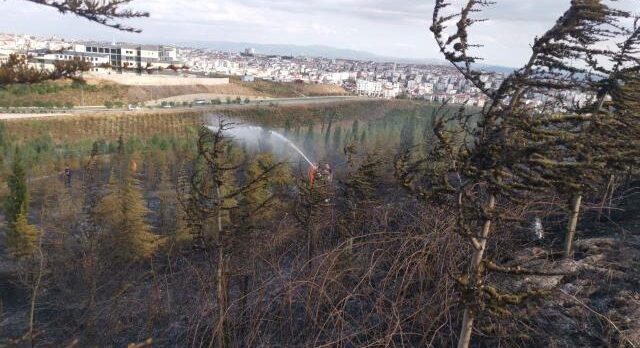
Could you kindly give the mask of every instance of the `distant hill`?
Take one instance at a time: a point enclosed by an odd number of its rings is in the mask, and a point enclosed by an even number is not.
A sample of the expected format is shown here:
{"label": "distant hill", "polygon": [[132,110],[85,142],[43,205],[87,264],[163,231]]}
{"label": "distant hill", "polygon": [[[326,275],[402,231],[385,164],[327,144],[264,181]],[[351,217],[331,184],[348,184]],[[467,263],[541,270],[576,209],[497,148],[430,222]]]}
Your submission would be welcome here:
{"label": "distant hill", "polygon": [[448,63],[443,60],[426,58],[424,59],[416,59],[402,58],[383,56],[364,51],[338,48],[321,45],[311,45],[307,46],[283,44],[263,44],[243,42],[207,41],[190,41],[179,43],[182,46],[196,48],[208,48],[222,51],[241,52],[248,48],[254,48],[258,54],[273,55],[286,55],[299,56],[320,57],[336,59],[350,59],[366,61],[388,62],[392,62],[412,64],[432,64],[443,65]]}
{"label": "distant hill", "polygon": [[[254,48],[258,54],[271,55],[298,56],[321,57],[333,59],[349,59],[365,61],[386,62],[392,62],[410,64],[448,65],[451,64],[442,59],[426,58],[403,58],[384,56],[364,51],[331,47],[322,45],[309,45],[309,46],[285,44],[263,44],[244,42],[208,41],[188,41],[177,44],[184,47],[213,49],[228,52],[242,52],[247,48]],[[479,68],[489,71],[501,73],[509,73],[513,71],[513,68],[508,67],[479,64]]]}

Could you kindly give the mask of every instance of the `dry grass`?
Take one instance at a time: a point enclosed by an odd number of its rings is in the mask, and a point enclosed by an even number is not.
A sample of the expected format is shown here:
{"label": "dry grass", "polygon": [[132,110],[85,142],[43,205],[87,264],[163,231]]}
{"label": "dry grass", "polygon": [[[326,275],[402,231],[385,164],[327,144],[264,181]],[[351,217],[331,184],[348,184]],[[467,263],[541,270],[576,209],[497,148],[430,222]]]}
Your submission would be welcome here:
{"label": "dry grass", "polygon": [[[98,113],[87,116],[66,116],[26,119],[5,120],[5,125],[12,141],[23,143],[42,137],[49,137],[56,143],[73,143],[87,139],[116,139],[121,135],[125,137],[149,137],[159,134],[185,134],[187,126],[196,126],[202,124],[204,116],[213,112],[205,110],[179,111],[165,109],[161,110],[144,110],[133,112],[126,112],[116,115],[112,112]],[[358,119],[365,120],[381,118],[388,112],[392,110],[415,108],[416,104],[409,101],[394,100],[390,101],[357,101],[341,102],[343,103],[308,105],[287,105],[275,107],[255,107],[222,109],[215,112],[235,119],[276,128],[283,127],[287,120],[292,121],[293,125],[305,125],[309,120],[319,124],[325,115],[338,112],[346,119]]]}
{"label": "dry grass", "polygon": [[[50,93],[41,94],[35,93],[7,96],[12,100],[18,102],[52,102],[71,103],[77,106],[83,105],[88,106],[104,105],[107,101],[120,101],[124,103],[138,103],[183,95],[198,94],[213,94],[223,96],[248,98],[263,97],[289,97],[312,96],[335,96],[348,94],[342,87],[331,85],[320,85],[285,83],[278,83],[263,81],[257,81],[253,83],[245,83],[233,78],[228,85],[210,86],[201,85],[181,86],[127,86],[94,79],[88,79],[86,88],[68,88]],[[60,86],[71,86],[71,81],[58,81],[50,83]]]}

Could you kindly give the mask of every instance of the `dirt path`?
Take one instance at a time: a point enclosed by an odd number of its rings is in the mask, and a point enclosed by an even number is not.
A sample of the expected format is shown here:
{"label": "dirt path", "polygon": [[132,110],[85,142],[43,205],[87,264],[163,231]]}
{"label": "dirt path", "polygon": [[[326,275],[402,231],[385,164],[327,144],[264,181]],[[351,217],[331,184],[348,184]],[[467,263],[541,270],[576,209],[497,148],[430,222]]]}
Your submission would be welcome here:
{"label": "dirt path", "polygon": [[27,119],[32,119],[56,117],[89,116],[87,115],[120,115],[124,113],[177,112],[199,110],[210,110],[215,111],[228,109],[249,108],[263,105],[266,106],[270,104],[275,105],[303,105],[326,104],[338,103],[348,101],[371,101],[376,99],[354,96],[336,96],[334,97],[311,97],[289,98],[253,99],[248,103],[240,104],[205,105],[201,106],[164,108],[155,107],[150,109],[144,108],[134,110],[120,109],[109,109],[99,106],[76,108],[62,112],[57,111],[49,113],[26,113],[22,114],[4,113],[0,113],[0,120]]}
{"label": "dirt path", "polygon": [[242,95],[232,96],[224,94],[214,93],[200,93],[196,94],[189,94],[159,99],[148,101],[144,103],[149,106],[155,106],[160,105],[164,102],[172,102],[176,103],[191,102],[191,103],[198,99],[203,100],[207,102],[217,99],[222,102],[226,102],[227,98],[234,100],[239,97],[243,101],[247,99],[256,101],[257,100],[263,100],[267,101],[273,98],[263,97],[257,97],[253,95]]}

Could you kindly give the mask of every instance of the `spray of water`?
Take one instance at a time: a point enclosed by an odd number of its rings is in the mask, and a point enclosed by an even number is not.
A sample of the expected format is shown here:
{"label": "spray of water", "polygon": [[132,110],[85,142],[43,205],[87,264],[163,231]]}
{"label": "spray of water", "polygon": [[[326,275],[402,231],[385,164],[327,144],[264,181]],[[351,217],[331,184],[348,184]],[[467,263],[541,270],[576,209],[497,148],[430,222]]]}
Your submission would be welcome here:
{"label": "spray of water", "polygon": [[[266,133],[273,136],[298,153],[310,166],[314,166],[313,162],[309,158],[304,152],[289,139],[277,131],[265,129],[266,128],[255,126],[239,126],[225,130],[225,134],[239,140],[249,143],[257,143],[260,135]],[[217,131],[217,127],[209,126],[207,127],[213,131]]]}
{"label": "spray of water", "polygon": [[307,157],[301,149],[300,149],[290,140],[283,135],[278,132],[271,130],[270,133],[281,140],[297,152],[308,162],[310,166],[314,166],[314,165],[311,160]]}

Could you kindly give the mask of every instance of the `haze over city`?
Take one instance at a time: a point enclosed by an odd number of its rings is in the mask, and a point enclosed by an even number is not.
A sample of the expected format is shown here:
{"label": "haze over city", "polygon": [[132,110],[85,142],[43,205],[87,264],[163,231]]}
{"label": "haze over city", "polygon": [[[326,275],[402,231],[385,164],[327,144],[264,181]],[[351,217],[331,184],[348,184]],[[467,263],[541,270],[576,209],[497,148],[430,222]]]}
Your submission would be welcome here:
{"label": "haze over city", "polygon": [[[133,2],[131,8],[149,11],[152,17],[128,22],[143,30],[141,34],[120,33],[71,15],[60,16],[56,10],[20,0],[0,1],[0,9],[3,19],[0,23],[0,31],[42,35],[55,35],[77,39],[157,43],[176,43],[198,41],[226,41],[271,44],[320,45],[365,51],[388,57],[409,58],[441,58],[428,30],[434,1],[412,0],[405,1],[387,0],[313,0],[309,1],[281,0],[270,1],[260,0],[196,0],[190,1],[150,0]],[[486,45],[479,52],[487,64],[518,67],[529,52],[532,39],[556,20],[569,2],[568,0],[541,0],[533,2],[517,0],[502,0],[499,5],[488,9],[485,14],[489,21],[478,24],[471,38]]]}

